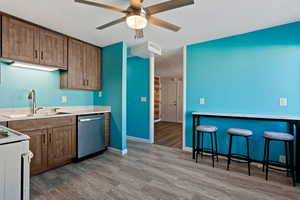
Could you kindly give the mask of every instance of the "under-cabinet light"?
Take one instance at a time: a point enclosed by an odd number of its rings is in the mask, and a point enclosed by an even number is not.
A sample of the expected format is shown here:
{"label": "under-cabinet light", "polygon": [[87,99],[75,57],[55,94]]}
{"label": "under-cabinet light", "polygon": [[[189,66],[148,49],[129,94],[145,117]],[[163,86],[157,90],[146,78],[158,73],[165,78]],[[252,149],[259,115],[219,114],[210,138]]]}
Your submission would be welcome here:
{"label": "under-cabinet light", "polygon": [[55,71],[59,70],[58,68],[54,68],[46,67],[38,65],[25,63],[21,62],[15,62],[11,65],[17,67],[26,68],[38,70],[45,71]]}

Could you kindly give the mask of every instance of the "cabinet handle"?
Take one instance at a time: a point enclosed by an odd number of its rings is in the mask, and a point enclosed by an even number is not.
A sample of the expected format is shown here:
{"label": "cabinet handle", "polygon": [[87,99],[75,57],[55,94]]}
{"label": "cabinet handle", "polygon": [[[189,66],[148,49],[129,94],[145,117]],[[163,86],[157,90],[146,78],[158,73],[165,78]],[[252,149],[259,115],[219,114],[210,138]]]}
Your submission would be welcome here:
{"label": "cabinet handle", "polygon": [[89,84],[89,80],[86,80],[87,84],[86,83],[87,87]]}
{"label": "cabinet handle", "polygon": [[44,57],[43,52],[42,50],[41,55],[41,59],[42,61]]}
{"label": "cabinet handle", "polygon": [[35,51],[35,57],[37,60],[38,57],[38,53],[36,49]]}
{"label": "cabinet handle", "polygon": [[46,144],[46,135],[44,133],[43,138],[43,144]]}
{"label": "cabinet handle", "polygon": [[52,135],[51,137],[52,134],[50,132],[49,137],[49,141],[50,145],[52,142]]}

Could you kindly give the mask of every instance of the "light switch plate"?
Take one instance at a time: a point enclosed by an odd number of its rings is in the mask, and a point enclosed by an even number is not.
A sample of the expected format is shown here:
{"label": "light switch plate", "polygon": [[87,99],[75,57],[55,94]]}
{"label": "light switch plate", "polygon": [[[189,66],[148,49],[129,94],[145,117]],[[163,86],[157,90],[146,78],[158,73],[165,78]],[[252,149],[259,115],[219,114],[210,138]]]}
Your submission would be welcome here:
{"label": "light switch plate", "polygon": [[67,103],[67,96],[62,96],[61,101],[63,103]]}
{"label": "light switch plate", "polygon": [[141,97],[140,100],[142,102],[147,102],[147,97]]}
{"label": "light switch plate", "polygon": [[279,161],[280,163],[284,163],[285,165],[286,161],[286,156],[282,155],[279,156]]}
{"label": "light switch plate", "polygon": [[98,96],[98,97],[102,97],[102,91],[99,91]]}
{"label": "light switch plate", "polygon": [[285,97],[280,97],[279,102],[280,106],[284,106],[284,107],[288,105],[287,98]]}
{"label": "light switch plate", "polygon": [[200,103],[201,105],[205,104],[205,98],[200,98],[199,104]]}

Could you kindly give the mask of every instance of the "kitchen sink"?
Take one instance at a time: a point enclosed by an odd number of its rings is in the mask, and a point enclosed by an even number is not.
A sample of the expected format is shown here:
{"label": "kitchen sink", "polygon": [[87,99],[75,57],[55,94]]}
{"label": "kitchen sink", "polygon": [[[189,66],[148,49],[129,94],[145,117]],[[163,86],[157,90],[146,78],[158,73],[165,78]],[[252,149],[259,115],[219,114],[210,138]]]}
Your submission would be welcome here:
{"label": "kitchen sink", "polygon": [[1,115],[8,118],[19,118],[34,117],[44,117],[58,115],[69,114],[71,113],[62,112],[58,112],[54,113],[55,112],[51,113],[46,113],[30,114],[11,114]]}

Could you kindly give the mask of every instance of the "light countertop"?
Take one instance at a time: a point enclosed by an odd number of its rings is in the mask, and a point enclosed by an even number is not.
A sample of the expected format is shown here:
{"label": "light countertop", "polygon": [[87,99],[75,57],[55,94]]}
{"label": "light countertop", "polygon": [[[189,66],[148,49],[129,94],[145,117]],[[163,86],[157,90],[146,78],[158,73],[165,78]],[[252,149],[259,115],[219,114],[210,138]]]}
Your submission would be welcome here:
{"label": "light countertop", "polygon": [[46,118],[61,117],[71,116],[84,115],[97,114],[111,112],[111,107],[109,106],[74,106],[72,107],[62,107],[57,110],[57,114],[52,111],[53,112],[50,111],[54,109],[50,107],[39,111],[37,115],[31,116],[30,115],[30,110],[29,108],[9,109],[0,109],[0,122],[13,121],[19,120],[38,119]]}

